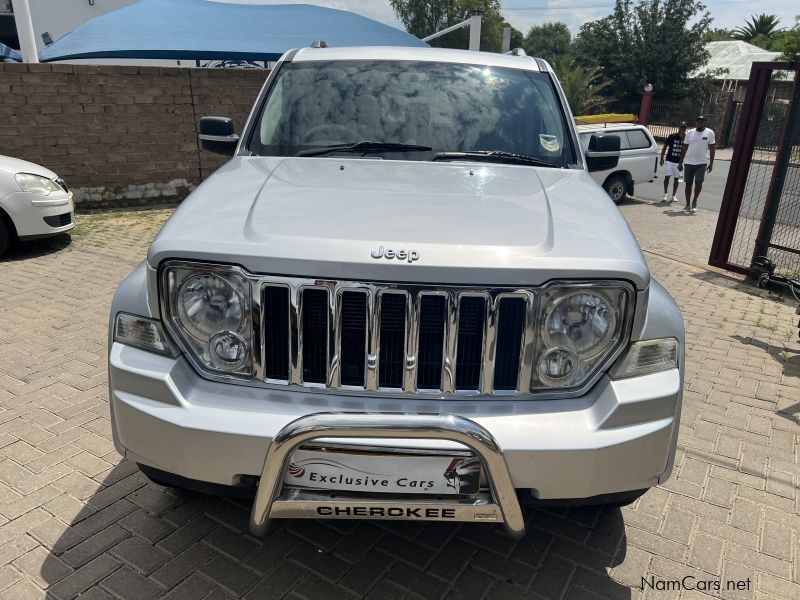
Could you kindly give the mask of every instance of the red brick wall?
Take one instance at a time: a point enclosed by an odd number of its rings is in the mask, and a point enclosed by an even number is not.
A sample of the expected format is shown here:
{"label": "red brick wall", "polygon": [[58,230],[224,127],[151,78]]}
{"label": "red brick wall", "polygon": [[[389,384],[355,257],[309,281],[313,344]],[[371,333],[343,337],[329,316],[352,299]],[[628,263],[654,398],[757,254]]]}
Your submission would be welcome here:
{"label": "red brick wall", "polygon": [[213,69],[101,65],[27,64],[0,63],[0,153],[38,163],[55,171],[75,190],[78,203],[85,207],[137,205],[179,200],[226,159],[199,150],[197,139],[197,120],[204,115],[231,116],[239,133],[268,72],[257,69]]}

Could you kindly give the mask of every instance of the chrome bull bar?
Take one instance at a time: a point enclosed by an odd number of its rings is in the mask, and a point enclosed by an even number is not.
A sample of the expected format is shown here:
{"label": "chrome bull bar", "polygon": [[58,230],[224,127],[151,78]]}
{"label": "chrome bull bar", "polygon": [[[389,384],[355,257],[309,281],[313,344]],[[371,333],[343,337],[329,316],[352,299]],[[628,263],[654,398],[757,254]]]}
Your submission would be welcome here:
{"label": "chrome bull bar", "polygon": [[[498,443],[484,427],[466,418],[453,415],[380,413],[318,413],[295,419],[277,433],[268,449],[250,518],[250,532],[257,536],[265,536],[273,518],[337,518],[482,522],[503,523],[510,535],[519,538],[525,533],[524,519],[502,451]],[[305,443],[320,438],[442,439],[462,444],[474,452],[481,461],[490,491],[465,499],[419,499],[408,500],[332,496],[316,492],[293,489],[283,490],[283,478],[293,451]]]}

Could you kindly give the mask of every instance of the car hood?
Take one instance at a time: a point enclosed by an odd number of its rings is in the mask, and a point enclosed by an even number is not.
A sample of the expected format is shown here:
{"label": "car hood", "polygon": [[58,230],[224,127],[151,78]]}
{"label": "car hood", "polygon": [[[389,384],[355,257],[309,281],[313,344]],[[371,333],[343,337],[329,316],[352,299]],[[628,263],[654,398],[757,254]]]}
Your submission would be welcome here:
{"label": "car hood", "polygon": [[40,165],[27,161],[6,156],[0,155],[0,172],[4,172],[13,175],[22,172],[38,175],[52,179],[58,177],[55,173]]}
{"label": "car hood", "polygon": [[[187,198],[154,241],[147,258],[154,269],[165,259],[180,258],[239,264],[251,272],[336,279],[479,285],[535,285],[559,278],[625,278],[640,288],[648,286],[649,274],[642,255],[630,229],[616,207],[584,171],[509,165],[356,159],[237,157],[219,170]],[[384,258],[387,250],[416,251],[418,260]],[[372,257],[383,247],[384,257]]]}

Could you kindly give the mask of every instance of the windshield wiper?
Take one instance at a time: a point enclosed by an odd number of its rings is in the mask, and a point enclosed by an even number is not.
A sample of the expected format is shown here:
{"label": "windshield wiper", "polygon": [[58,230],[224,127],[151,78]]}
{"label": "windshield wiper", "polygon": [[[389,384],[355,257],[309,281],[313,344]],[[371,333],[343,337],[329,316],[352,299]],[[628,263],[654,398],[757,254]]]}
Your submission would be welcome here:
{"label": "windshield wiper", "polygon": [[309,156],[317,156],[335,152],[356,153],[387,152],[428,151],[432,150],[431,146],[390,142],[366,141],[362,141],[352,144],[339,144],[331,145],[300,151],[294,155],[298,157]]}
{"label": "windshield wiper", "polygon": [[453,151],[441,152],[435,155],[431,160],[435,161],[442,160],[469,160],[512,164],[518,164],[556,168],[561,168],[560,165],[541,159],[527,155],[498,150],[493,150],[489,151]]}

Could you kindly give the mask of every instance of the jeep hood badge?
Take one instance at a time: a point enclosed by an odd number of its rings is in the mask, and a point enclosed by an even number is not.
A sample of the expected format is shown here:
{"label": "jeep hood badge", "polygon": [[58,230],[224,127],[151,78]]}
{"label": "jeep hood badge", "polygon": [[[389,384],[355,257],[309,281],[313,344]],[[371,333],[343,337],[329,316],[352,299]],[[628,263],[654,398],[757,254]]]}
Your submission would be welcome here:
{"label": "jeep hood badge", "polygon": [[378,249],[371,251],[371,257],[375,259],[379,259],[383,258],[391,260],[394,259],[405,260],[409,263],[412,263],[420,259],[420,253],[418,250],[392,249],[385,249],[383,245],[380,245]]}

